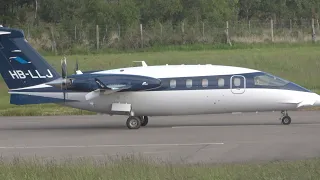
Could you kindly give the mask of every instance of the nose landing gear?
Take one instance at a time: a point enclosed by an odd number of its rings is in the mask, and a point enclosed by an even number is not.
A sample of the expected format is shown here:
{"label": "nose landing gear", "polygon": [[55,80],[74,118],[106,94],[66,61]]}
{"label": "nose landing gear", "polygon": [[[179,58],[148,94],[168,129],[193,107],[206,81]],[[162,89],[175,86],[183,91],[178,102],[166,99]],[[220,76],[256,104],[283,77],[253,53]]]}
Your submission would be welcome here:
{"label": "nose landing gear", "polygon": [[291,117],[289,116],[287,111],[281,111],[282,117],[280,119],[283,125],[287,125],[291,124]]}

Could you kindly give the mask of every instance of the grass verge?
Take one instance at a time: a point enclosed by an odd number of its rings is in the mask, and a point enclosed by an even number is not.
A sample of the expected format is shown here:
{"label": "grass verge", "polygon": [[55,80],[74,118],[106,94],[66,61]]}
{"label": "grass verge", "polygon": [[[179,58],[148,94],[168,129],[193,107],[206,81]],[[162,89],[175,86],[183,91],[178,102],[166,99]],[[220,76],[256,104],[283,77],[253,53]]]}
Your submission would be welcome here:
{"label": "grass verge", "polygon": [[274,179],[288,179],[292,180],[311,179],[320,179],[320,159],[315,159],[299,161],[281,162],[272,162],[260,164],[223,164],[219,165],[205,164],[182,164],[176,165],[164,162],[160,163],[155,163],[150,160],[132,157],[123,157],[116,160],[109,159],[99,160],[93,160],[88,158],[74,161],[70,160],[61,163],[57,163],[51,160],[45,161],[37,159],[33,160],[24,160],[20,158],[16,158],[11,162],[0,162],[0,179],[31,179],[35,180],[40,179],[87,179],[85,180],[98,179],[100,180],[105,179],[111,180],[135,179],[139,180],[150,179],[154,180],[171,179],[183,179],[234,180],[244,180],[253,179],[257,180]]}
{"label": "grass verge", "polygon": [[49,116],[68,115],[92,115],[97,113],[95,113],[78,109],[71,108],[52,104],[46,104],[44,105],[30,105],[14,107],[2,109],[0,111],[0,116]]}

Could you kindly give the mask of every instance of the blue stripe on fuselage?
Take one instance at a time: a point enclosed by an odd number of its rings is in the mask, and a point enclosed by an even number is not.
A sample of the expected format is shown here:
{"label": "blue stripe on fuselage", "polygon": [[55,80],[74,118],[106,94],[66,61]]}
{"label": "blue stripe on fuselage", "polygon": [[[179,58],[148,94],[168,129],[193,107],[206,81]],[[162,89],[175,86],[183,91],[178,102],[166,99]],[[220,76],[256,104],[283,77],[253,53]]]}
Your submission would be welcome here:
{"label": "blue stripe on fuselage", "polygon": [[[259,73],[236,74],[232,75],[225,75],[209,76],[195,77],[169,78],[161,79],[163,85],[159,88],[151,91],[155,91],[186,90],[208,90],[213,89],[211,90],[218,89],[230,89],[231,87],[231,77],[234,76],[243,76],[245,79],[245,89],[271,89],[288,90],[306,92],[311,92],[311,91],[307,89],[292,82],[287,81],[287,83],[282,86],[272,86],[256,85],[254,81],[254,77],[261,75],[265,75],[265,73],[261,72],[257,72]],[[172,80],[176,80],[176,87],[171,89],[170,85],[170,81]],[[204,80],[204,79],[208,80],[208,86],[203,88],[202,84],[202,80]],[[222,78],[223,80],[224,78],[224,85],[222,86],[218,86],[218,80]],[[187,80],[192,80],[192,86],[187,88],[186,84]]]}
{"label": "blue stripe on fuselage", "polygon": [[[202,90],[229,89],[231,88],[230,83],[230,78],[233,76],[243,76],[246,80],[245,89],[271,89],[288,90],[306,92],[311,92],[311,91],[294,83],[288,81],[288,83],[283,86],[267,86],[255,85],[254,81],[254,77],[258,75],[263,75],[266,73],[260,72],[256,73],[239,74],[233,75],[220,75],[214,76],[188,77],[168,78],[164,78],[160,79],[162,82],[161,87],[147,91],[161,91],[194,90]],[[63,92],[60,88],[50,87],[45,88],[31,89],[20,90],[15,92]],[[66,90],[65,92],[90,92],[96,89],[98,87],[90,86],[93,87],[89,89],[73,90]],[[202,80],[207,78],[208,82],[208,87],[202,87]],[[170,85],[170,80],[176,80],[176,87],[171,89]],[[224,86],[218,86],[218,81],[220,78],[224,78]],[[186,85],[186,81],[189,79],[193,80],[192,81],[192,86],[188,88]],[[122,92],[132,91],[129,89],[127,90],[120,91]]]}

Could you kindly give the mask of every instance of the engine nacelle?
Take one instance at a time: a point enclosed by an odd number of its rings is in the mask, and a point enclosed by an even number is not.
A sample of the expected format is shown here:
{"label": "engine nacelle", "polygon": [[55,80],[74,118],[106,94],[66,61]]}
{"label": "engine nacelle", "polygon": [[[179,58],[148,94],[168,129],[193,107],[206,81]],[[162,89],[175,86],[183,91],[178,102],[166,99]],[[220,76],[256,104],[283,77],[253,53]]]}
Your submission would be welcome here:
{"label": "engine nacelle", "polygon": [[121,91],[140,91],[153,89],[161,87],[161,80],[155,78],[143,76],[131,75],[119,75],[109,74],[105,75],[85,74],[80,75],[74,75],[64,79],[61,78],[48,83],[47,84],[55,87],[69,90],[78,91],[84,91],[89,92],[98,89],[109,89],[113,90],[125,88]]}

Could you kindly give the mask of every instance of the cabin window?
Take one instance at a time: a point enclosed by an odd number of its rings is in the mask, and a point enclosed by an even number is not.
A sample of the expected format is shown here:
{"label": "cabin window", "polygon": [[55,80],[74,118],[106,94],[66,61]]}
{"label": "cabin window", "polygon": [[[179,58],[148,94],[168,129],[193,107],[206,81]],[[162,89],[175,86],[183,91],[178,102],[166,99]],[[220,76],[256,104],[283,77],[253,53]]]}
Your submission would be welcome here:
{"label": "cabin window", "polygon": [[204,87],[208,87],[208,80],[207,79],[203,79],[202,82],[202,86]]}
{"label": "cabin window", "polygon": [[223,87],[225,83],[224,79],[223,78],[219,78],[218,81],[218,85],[219,87]]}
{"label": "cabin window", "polygon": [[171,88],[175,88],[176,86],[176,80],[171,80],[170,82],[170,86]]}
{"label": "cabin window", "polygon": [[186,82],[186,86],[187,88],[191,88],[192,86],[192,79],[188,79]]}
{"label": "cabin window", "polygon": [[234,86],[239,87],[241,85],[241,81],[240,78],[233,78],[234,82]]}

